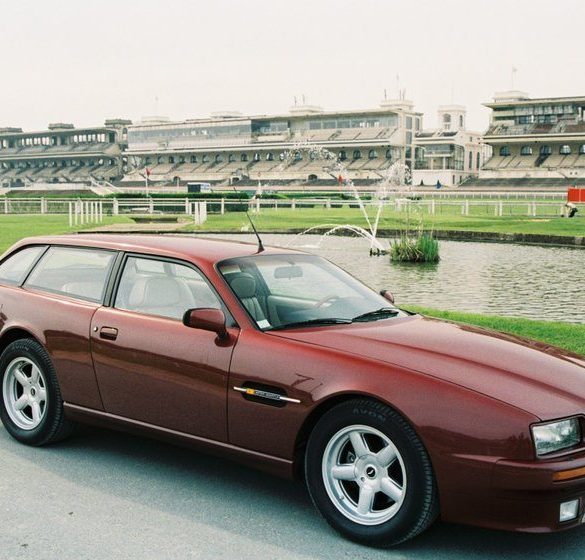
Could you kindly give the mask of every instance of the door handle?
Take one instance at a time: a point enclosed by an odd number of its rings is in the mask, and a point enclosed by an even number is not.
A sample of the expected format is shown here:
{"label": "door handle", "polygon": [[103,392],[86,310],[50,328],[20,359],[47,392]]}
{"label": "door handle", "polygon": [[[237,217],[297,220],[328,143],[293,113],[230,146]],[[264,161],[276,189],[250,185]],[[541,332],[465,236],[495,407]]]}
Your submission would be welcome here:
{"label": "door handle", "polygon": [[118,333],[118,329],[111,327],[110,327],[105,326],[100,329],[99,335],[100,333],[100,338],[111,340],[116,340]]}

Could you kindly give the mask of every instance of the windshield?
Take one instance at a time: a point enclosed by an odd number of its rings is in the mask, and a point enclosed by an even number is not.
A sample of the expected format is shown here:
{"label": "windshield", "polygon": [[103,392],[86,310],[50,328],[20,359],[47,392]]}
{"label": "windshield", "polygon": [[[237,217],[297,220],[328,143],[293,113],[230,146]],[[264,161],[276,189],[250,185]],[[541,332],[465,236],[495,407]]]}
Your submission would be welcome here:
{"label": "windshield", "polygon": [[341,323],[376,321],[404,315],[387,300],[333,264],[318,256],[287,254],[283,255],[260,255],[226,260],[219,264],[218,268],[242,304],[259,328],[266,330],[293,328],[308,325],[316,326]]}

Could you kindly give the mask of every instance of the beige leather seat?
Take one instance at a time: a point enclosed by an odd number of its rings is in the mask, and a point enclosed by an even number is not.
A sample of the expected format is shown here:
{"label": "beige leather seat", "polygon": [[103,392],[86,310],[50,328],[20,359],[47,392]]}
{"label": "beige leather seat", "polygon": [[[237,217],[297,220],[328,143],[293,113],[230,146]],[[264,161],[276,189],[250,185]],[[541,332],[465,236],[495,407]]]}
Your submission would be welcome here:
{"label": "beige leather seat", "polygon": [[196,306],[192,293],[184,283],[179,279],[168,277],[151,277],[147,278],[138,278],[132,287],[128,299],[126,307],[129,310],[173,318],[181,319],[187,310]]}
{"label": "beige leather seat", "polygon": [[230,275],[227,279],[232,289],[246,309],[255,321],[258,322],[266,319],[258,298],[257,291],[256,280],[251,274],[242,272]]}

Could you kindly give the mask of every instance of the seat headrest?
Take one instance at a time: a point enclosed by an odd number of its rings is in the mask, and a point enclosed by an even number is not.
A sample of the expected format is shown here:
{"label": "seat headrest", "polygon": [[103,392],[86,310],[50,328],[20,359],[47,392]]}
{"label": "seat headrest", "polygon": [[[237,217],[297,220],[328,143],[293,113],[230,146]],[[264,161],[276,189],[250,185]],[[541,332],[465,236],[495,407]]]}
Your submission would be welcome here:
{"label": "seat headrest", "polygon": [[233,290],[240,299],[251,298],[256,295],[256,280],[250,273],[238,273],[230,276],[228,282]]}
{"label": "seat headrest", "polygon": [[149,306],[155,305],[160,307],[176,305],[181,302],[181,287],[178,281],[172,278],[160,278],[154,277],[152,278],[140,278],[135,282],[129,295],[128,302],[131,306],[140,306],[144,305]]}

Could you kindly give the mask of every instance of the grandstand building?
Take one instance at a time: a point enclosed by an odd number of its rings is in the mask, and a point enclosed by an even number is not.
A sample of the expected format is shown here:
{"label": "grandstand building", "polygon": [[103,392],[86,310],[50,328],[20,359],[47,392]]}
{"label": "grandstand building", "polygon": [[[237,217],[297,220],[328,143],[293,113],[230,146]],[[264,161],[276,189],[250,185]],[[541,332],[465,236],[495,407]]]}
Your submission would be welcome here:
{"label": "grandstand building", "polygon": [[[174,122],[159,118],[151,118],[129,127],[127,155],[130,172],[123,180],[123,184],[144,183],[147,175],[149,180],[169,184],[183,184],[189,181],[203,181],[219,184],[248,183],[285,184],[289,183],[324,184],[335,182],[339,179],[333,160],[343,161],[351,180],[367,183],[380,180],[385,169],[398,160],[412,167],[414,152],[414,136],[422,127],[422,115],[414,111],[412,103],[404,99],[383,101],[379,108],[357,111],[325,111],[319,107],[307,105],[295,105],[288,114],[264,116],[244,116],[236,112],[219,113],[206,118]],[[316,147],[326,148],[331,154],[315,151]]]}
{"label": "grandstand building", "polygon": [[126,146],[127,128],[131,121],[122,119],[106,120],[103,127],[75,128],[72,124],[58,123],[49,125],[47,130],[35,132],[24,132],[19,128],[0,128],[0,187],[26,186],[36,183],[90,183],[94,181],[117,181],[123,176],[125,166],[123,152]]}
{"label": "grandstand building", "polygon": [[484,165],[475,184],[486,186],[566,186],[575,182],[582,182],[585,178],[585,97],[559,97],[530,99],[524,92],[510,91],[495,94],[493,102],[484,104],[492,110],[490,125],[483,140],[493,148],[493,155]]}
{"label": "grandstand building", "polygon": [[439,129],[417,132],[415,136],[415,154],[414,169],[412,173],[412,181],[414,186],[457,186],[466,180],[477,177],[481,166],[484,160],[485,149],[480,133],[467,131],[466,126],[466,109],[460,105],[443,105],[438,108],[438,117]]}

